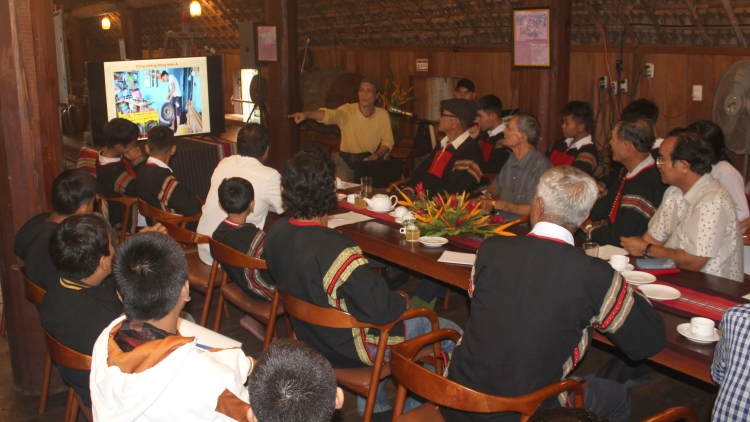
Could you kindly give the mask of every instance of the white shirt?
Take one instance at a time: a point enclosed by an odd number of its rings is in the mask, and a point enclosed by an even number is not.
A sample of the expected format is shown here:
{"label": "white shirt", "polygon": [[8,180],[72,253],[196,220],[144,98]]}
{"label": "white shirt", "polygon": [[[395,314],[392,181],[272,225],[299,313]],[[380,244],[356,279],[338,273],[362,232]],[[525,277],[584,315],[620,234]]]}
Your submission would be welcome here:
{"label": "white shirt", "polygon": [[[197,227],[197,233],[211,236],[220,223],[228,216],[221,208],[218,199],[218,187],[225,178],[241,177],[247,180],[253,185],[255,205],[253,213],[248,216],[246,222],[253,224],[259,228],[263,229],[269,208],[280,215],[283,211],[280,188],[280,173],[273,168],[265,166],[256,158],[234,155],[223,159],[217,166],[212,175],[210,188],[205,203],[202,208],[202,216]],[[198,246],[200,260],[209,265],[213,264],[208,245],[202,244]]]}
{"label": "white shirt", "polygon": [[180,87],[180,83],[177,79],[173,74],[168,74],[168,89],[171,93],[172,86],[174,86],[174,93],[171,95],[174,97],[182,97],[182,92]]}
{"label": "white shirt", "polygon": [[468,130],[467,130],[458,137],[452,142],[449,142],[449,138],[447,136],[443,138],[440,142],[442,149],[445,149],[449,143],[456,149],[458,149],[462,144],[465,140],[469,138],[469,134]]}
{"label": "white shirt", "polygon": [[574,246],[574,239],[572,234],[565,228],[556,224],[548,222],[540,221],[532,229],[529,234],[541,237],[551,238],[561,240],[573,246]]}
{"label": "white shirt", "polygon": [[729,163],[723,160],[712,166],[711,175],[721,183],[728,192],[734,203],[738,221],[743,221],[750,216],[750,212],[744,188],[744,182],[741,174]]}
{"label": "white shirt", "polygon": [[626,173],[626,178],[631,178],[640,173],[640,171],[647,167],[655,164],[655,161],[653,157],[649,154],[639,165],[630,172]]}
{"label": "white shirt", "polygon": [[506,127],[505,123],[501,123],[500,125],[493,129],[487,132],[488,133],[488,137],[493,137],[505,131]]}
{"label": "white shirt", "polygon": [[100,165],[105,165],[113,163],[119,162],[121,161],[121,157],[117,157],[113,158],[103,156],[101,151],[100,151],[98,156],[98,160]]}
{"label": "white shirt", "polygon": [[663,143],[664,139],[665,138],[656,138],[652,148],[652,150],[655,149],[659,149],[661,144]]}
{"label": "white shirt", "polygon": [[593,143],[591,135],[589,135],[583,138],[582,138],[576,142],[571,145],[571,144],[574,139],[575,138],[566,138],[565,141],[568,146],[568,148],[573,148],[578,149],[583,146],[588,145]]}
{"label": "white shirt", "polygon": [[171,173],[172,172],[174,172],[172,170],[167,164],[160,160],[149,156],[149,157],[146,164],[150,163],[158,166],[162,168],[169,169]]}

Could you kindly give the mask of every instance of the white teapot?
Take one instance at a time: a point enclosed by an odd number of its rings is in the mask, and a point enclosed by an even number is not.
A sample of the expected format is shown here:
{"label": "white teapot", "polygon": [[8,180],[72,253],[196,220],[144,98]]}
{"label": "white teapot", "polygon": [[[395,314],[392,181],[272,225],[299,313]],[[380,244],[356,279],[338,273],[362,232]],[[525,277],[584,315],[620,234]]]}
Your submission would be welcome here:
{"label": "white teapot", "polygon": [[395,206],[398,199],[395,195],[389,196],[382,194],[376,194],[370,199],[366,198],[364,199],[371,210],[375,211],[382,212],[390,211],[393,206]]}

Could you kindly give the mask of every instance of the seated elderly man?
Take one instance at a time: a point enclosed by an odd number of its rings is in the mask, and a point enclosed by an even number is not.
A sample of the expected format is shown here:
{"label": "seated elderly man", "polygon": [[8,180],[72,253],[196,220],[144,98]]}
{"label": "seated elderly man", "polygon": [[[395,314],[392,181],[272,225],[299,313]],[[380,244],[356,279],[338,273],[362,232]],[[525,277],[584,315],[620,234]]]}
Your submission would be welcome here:
{"label": "seated elderly man", "polygon": [[[635,291],[606,261],[587,256],[582,249],[574,246],[573,233],[587,216],[598,194],[595,181],[579,169],[564,166],[552,168],[542,175],[536,194],[531,203],[530,220],[533,228],[528,236],[508,237],[498,236],[487,239],[480,247],[470,280],[471,312],[461,344],[455,347],[448,378],[483,393],[512,397],[527,394],[566,378],[585,354],[595,329],[604,334],[630,358],[641,359],[654,355],[664,347],[666,337],[663,321],[643,295]],[[626,390],[621,384],[588,376],[584,392],[585,407],[612,421],[626,421],[630,412],[630,404]],[[441,412],[446,421],[518,421],[521,415],[512,413],[490,414],[465,413],[441,407]],[[558,406],[565,403],[565,396],[544,402],[543,408]]]}
{"label": "seated elderly man", "polygon": [[441,115],[438,129],[446,134],[433,151],[420,165],[406,184],[406,191],[412,191],[417,184],[422,183],[424,188],[432,195],[445,193],[458,193],[466,191],[471,192],[477,189],[482,175],[481,165],[484,161],[482,153],[477,143],[470,136],[468,128],[476,118],[477,109],[474,102],[464,99],[449,99],[441,101]]}
{"label": "seated elderly man", "polygon": [[498,210],[507,218],[515,218],[519,216],[528,216],[530,209],[530,203],[536,192],[537,185],[542,174],[553,166],[547,157],[536,149],[541,133],[541,128],[539,122],[535,116],[524,113],[518,113],[511,119],[505,132],[504,146],[513,150],[511,155],[482,198],[485,200],[485,209]]}
{"label": "seated elderly man", "polygon": [[619,122],[613,130],[610,144],[613,160],[624,165],[619,176],[607,189],[608,194],[597,200],[588,219],[580,226],[593,241],[602,245],[610,245],[621,246],[620,240],[621,236],[639,236],[646,232],[649,221],[660,204],[667,186],[662,183],[660,175],[650,151],[655,139],[651,125],[647,120],[628,118]]}
{"label": "seated elderly man", "polygon": [[670,186],[666,191],[661,205],[650,221],[647,233],[640,237],[621,238],[622,246],[632,255],[650,258],[672,258],[681,269],[703,272],[743,282],[743,243],[732,199],[721,183],[710,175],[712,158],[711,147],[695,133],[683,132],[666,139],[661,145],[656,163],[661,173],[662,181]]}

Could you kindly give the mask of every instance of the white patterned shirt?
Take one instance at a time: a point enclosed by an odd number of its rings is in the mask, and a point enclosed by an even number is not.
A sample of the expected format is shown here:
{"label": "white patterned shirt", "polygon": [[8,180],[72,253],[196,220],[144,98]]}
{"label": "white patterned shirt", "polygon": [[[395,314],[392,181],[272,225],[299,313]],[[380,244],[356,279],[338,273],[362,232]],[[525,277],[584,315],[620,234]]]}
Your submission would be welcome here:
{"label": "white patterned shirt", "polygon": [[648,232],[656,241],[665,242],[664,247],[683,250],[687,253],[696,256],[710,258],[700,272],[719,276],[743,282],[743,243],[736,217],[734,204],[729,194],[719,181],[706,173],[685,193],[675,186],[669,187],[665,193],[662,203],[650,221]]}
{"label": "white patterned shirt", "polygon": [[750,383],[750,304],[744,304],[732,308],[726,311],[719,326],[723,335],[717,345],[711,370],[711,375],[714,381],[720,385],[711,420],[716,421],[744,421],[750,419],[750,391],[747,387]]}

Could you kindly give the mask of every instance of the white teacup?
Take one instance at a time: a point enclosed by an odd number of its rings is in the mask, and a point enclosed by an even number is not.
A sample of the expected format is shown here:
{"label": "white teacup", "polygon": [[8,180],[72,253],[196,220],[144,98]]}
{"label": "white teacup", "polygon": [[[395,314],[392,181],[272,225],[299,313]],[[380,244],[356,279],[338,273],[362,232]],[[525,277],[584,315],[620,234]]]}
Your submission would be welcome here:
{"label": "white teacup", "polygon": [[615,269],[619,271],[626,269],[629,262],[628,256],[622,255],[612,255],[609,261],[611,266]]}
{"label": "white teacup", "polygon": [[691,328],[690,326],[691,332],[694,336],[703,338],[712,336],[715,332],[714,330],[715,324],[713,320],[707,318],[699,317],[695,317],[690,320]]}
{"label": "white teacup", "polygon": [[408,221],[412,221],[416,220],[416,219],[413,213],[408,211],[401,216],[402,217],[397,217],[398,219],[402,224],[407,222]]}
{"label": "white teacup", "polygon": [[348,203],[353,205],[355,202],[355,197],[359,195],[355,194],[350,194],[348,195],[347,196],[347,201]]}
{"label": "white teacup", "polygon": [[400,218],[404,216],[407,212],[409,212],[407,208],[404,206],[399,206],[394,209],[393,214],[395,218]]}

